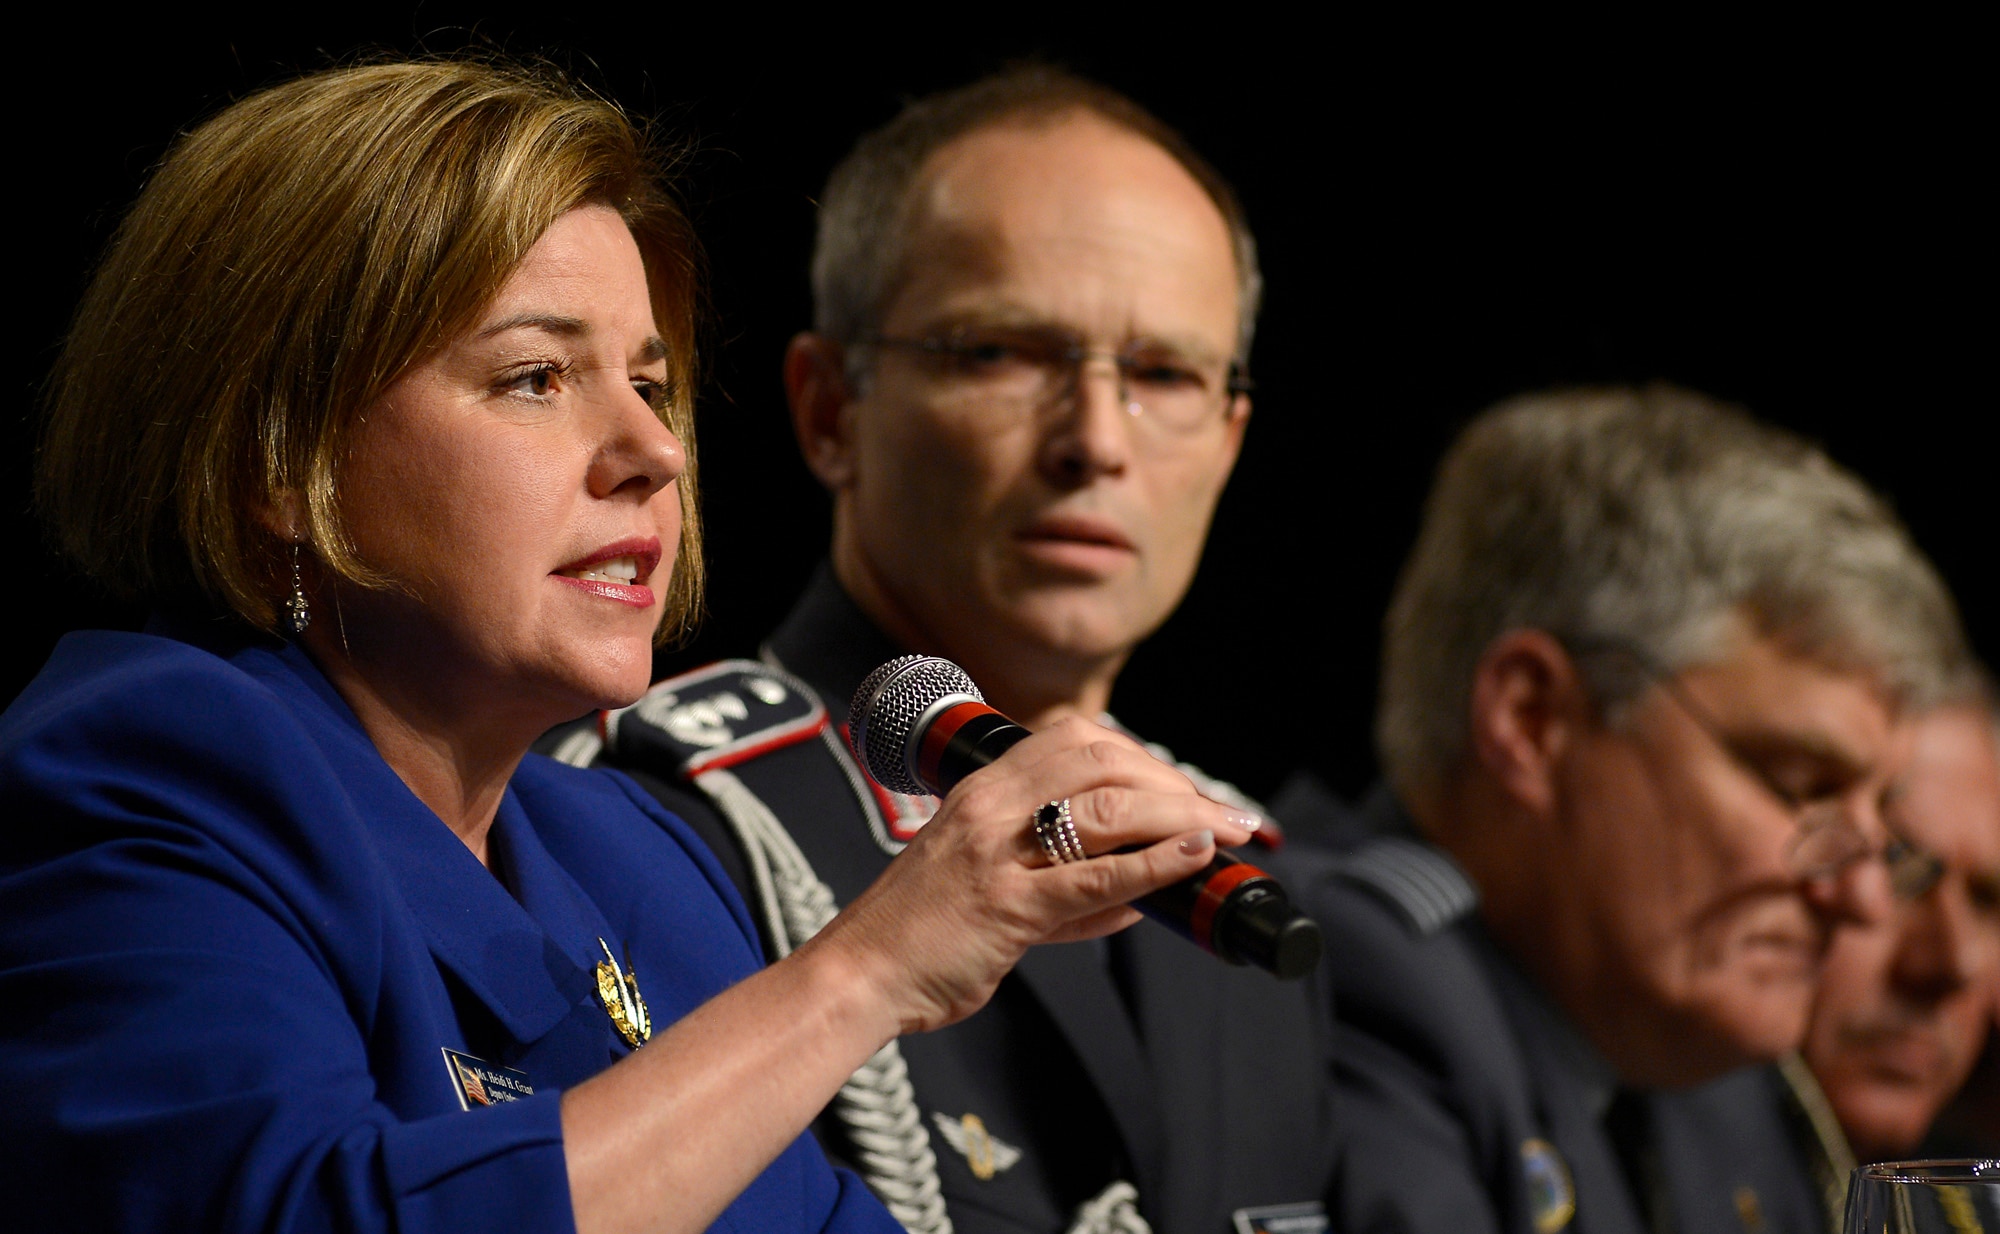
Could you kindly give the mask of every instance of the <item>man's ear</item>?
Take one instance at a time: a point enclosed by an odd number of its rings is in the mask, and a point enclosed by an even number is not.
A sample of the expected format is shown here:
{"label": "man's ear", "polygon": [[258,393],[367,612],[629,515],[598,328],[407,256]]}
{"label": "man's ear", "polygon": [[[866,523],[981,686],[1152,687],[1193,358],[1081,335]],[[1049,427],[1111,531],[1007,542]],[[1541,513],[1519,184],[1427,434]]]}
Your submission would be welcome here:
{"label": "man's ear", "polygon": [[1251,396],[1247,393],[1237,393],[1232,396],[1227,409],[1225,449],[1227,462],[1225,473],[1232,470],[1241,448],[1251,411]]}
{"label": "man's ear", "polygon": [[1544,631],[1520,628],[1501,635],[1488,646],[1474,670],[1470,703],[1471,754],[1503,791],[1529,812],[1544,818],[1553,815],[1558,797],[1558,773],[1563,755],[1592,721],[1593,711],[1586,682],[1561,642]]}
{"label": "man's ear", "polygon": [[782,370],[796,438],[807,466],[828,489],[837,492],[849,486],[855,477],[854,452],[847,409],[851,402],[845,367],[844,350],[838,343],[808,331],[795,336],[788,345]]}

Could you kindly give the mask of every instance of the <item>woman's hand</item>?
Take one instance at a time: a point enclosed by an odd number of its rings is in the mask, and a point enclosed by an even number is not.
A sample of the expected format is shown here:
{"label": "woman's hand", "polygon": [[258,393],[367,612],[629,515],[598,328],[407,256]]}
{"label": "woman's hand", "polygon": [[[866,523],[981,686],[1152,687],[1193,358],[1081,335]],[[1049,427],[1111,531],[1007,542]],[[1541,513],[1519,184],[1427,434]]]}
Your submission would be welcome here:
{"label": "woman's hand", "polygon": [[[579,1231],[702,1229],[810,1122],[857,1067],[895,1035],[945,1026],[977,1010],[1030,944],[1098,937],[1136,921],[1128,901],[1202,870],[1216,845],[1247,841],[1256,819],[1198,796],[1187,778],[1120,735],[1081,720],[1064,720],[1033,736],[963,782],[876,883],[796,953],[717,996],[621,1063],[563,1095],[565,1149]],[[1088,861],[1051,866],[1033,833],[1032,814],[1041,804],[1067,797]]]}
{"label": "woman's hand", "polygon": [[[963,782],[878,880],[798,953],[800,963],[835,961],[870,987],[894,1034],[930,1030],[958,1021],[982,1005],[1029,945],[1102,936],[1137,920],[1131,900],[1204,869],[1218,841],[1231,846],[1247,841],[1257,819],[1199,796],[1184,775],[1145,752],[1127,737],[1080,719],[1066,719],[1032,736]],[[1051,866],[1033,833],[1032,816],[1038,806],[1068,797],[1074,826],[1091,860]]]}

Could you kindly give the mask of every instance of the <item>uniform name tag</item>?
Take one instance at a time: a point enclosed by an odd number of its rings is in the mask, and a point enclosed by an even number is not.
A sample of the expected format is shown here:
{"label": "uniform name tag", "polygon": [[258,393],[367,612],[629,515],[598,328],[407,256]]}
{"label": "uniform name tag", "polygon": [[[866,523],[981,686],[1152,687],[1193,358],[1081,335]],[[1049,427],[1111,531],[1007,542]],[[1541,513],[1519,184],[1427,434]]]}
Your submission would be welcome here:
{"label": "uniform name tag", "polygon": [[487,1106],[519,1100],[533,1094],[533,1088],[525,1072],[496,1066],[469,1054],[443,1047],[442,1052],[456,1093],[463,1109],[469,1110],[479,1106]]}
{"label": "uniform name tag", "polygon": [[1323,1204],[1318,1202],[1303,1202],[1237,1209],[1232,1216],[1235,1234],[1328,1234],[1330,1222]]}

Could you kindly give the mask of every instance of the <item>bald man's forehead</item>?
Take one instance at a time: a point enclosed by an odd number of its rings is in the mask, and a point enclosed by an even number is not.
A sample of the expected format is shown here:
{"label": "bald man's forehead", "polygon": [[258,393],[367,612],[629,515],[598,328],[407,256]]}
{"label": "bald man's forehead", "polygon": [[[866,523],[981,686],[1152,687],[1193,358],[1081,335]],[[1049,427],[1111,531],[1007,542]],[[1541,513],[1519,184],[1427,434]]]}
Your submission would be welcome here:
{"label": "bald man's forehead", "polygon": [[1173,155],[1152,140],[1085,110],[1054,117],[1005,121],[968,132],[934,151],[914,187],[919,214],[946,220],[981,212],[981,207],[1019,188],[1035,191],[1046,210],[1055,213],[1118,199],[1120,190],[1138,186],[1137,198],[1167,204],[1186,212],[1186,223],[1229,251],[1231,244],[1227,222],[1205,189]]}
{"label": "bald man's forehead", "polygon": [[1008,123],[968,133],[936,152],[914,191],[901,283],[886,315],[896,328],[926,327],[932,317],[982,312],[987,301],[1063,318],[1086,330],[1203,337],[1227,355],[1235,350],[1239,290],[1233,245],[1227,223],[1199,183],[1168,153],[1150,141],[1086,112],[1042,123]]}

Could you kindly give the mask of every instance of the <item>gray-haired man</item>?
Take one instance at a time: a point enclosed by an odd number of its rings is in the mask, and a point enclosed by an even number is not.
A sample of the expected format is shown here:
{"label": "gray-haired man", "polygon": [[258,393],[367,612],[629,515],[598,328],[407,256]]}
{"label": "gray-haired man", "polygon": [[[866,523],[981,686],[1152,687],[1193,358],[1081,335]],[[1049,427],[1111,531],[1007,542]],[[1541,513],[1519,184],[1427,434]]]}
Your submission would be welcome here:
{"label": "gray-haired man", "polygon": [[[1055,71],[1026,68],[918,102],[855,147],[824,193],[814,265],[815,329],[792,341],[783,373],[804,458],[834,498],[831,560],[766,646],[762,664],[724,663],[659,685],[650,696],[567,749],[629,770],[706,836],[738,882],[774,955],[802,943],[832,909],[864,889],[928,815],[929,806],[867,781],[838,737],[854,687],[881,661],[910,650],[958,660],[997,705],[1031,728],[1071,713],[1100,719],[1125,658],[1175,608],[1189,584],[1250,414],[1243,372],[1259,287],[1253,244],[1230,189],[1176,134],[1117,93]],[[906,1040],[859,1072],[817,1129],[831,1154],[858,1169],[913,1231],[1116,1234],[1324,1229],[1319,1204],[1331,1165],[1322,1040],[1306,989],[1221,963],[1147,921],[1108,940],[1034,949],[980,1012],[952,1028]],[[1208,795],[1250,808],[1190,767]]]}
{"label": "gray-haired man", "polygon": [[[1912,753],[1884,807],[1894,837],[1889,856],[1898,909],[1885,921],[1841,931],[1833,944],[1800,1060],[1787,1060],[1786,1077],[1795,1087],[1815,1167],[1836,1217],[1853,1163],[1917,1157],[1934,1120],[1959,1091],[1976,1065],[2000,1006],[2000,719],[1989,684],[1970,673],[1952,699],[1913,719]],[[1967,1146],[1989,1156],[1995,1145]]]}
{"label": "gray-haired man", "polygon": [[[1661,387],[1526,397],[1480,417],[1447,454],[1388,618],[1378,741],[1391,786],[1348,823],[1362,837],[1298,893],[1338,941],[1325,968],[1343,1021],[1334,1061],[1347,1151],[1341,1200],[1347,1228],[1451,1232],[1815,1230],[1816,1198],[1786,1143],[1766,1074],[1731,1071],[1785,1053],[1801,1041],[1832,928],[1888,911],[1878,800],[1898,757],[1901,708],[1925,699],[1963,652],[1952,606],[1937,578],[1878,499],[1804,443],[1686,391]],[[1707,1084],[1692,1096],[1663,1105],[1650,1092]]]}

